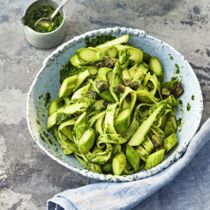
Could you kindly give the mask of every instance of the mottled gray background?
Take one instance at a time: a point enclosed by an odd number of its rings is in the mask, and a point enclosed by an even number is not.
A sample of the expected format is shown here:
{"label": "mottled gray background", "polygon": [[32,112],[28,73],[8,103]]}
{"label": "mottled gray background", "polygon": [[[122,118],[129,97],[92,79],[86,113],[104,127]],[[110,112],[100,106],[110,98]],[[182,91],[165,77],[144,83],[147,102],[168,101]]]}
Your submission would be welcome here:
{"label": "mottled gray background", "polygon": [[[43,153],[33,141],[28,131],[26,121],[26,98],[29,88],[45,57],[50,54],[52,50],[44,51],[33,48],[25,41],[22,29],[17,20],[31,1],[23,0],[0,0],[0,210],[46,210],[46,200],[55,194],[66,189],[79,187],[94,182],[94,181],[81,176],[61,166]],[[74,36],[93,29],[110,26],[125,26],[143,29],[173,46],[185,56],[190,62],[199,79],[203,91],[204,101],[204,112],[202,122],[210,115],[210,19],[210,0],[140,0],[71,0],[66,9],[68,20],[68,31],[65,40],[69,40]],[[205,210],[210,209],[210,142],[200,152],[188,167],[170,184],[146,200],[135,209],[152,210]]]}

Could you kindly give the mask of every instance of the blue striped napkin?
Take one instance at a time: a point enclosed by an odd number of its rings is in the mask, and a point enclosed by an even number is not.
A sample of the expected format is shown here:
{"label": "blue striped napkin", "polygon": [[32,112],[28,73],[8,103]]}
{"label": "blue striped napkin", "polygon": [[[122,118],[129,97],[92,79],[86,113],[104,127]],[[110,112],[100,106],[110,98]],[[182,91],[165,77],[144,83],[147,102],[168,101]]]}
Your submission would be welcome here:
{"label": "blue striped napkin", "polygon": [[48,210],[99,210],[103,209],[108,210],[128,210],[132,208],[154,193],[174,179],[183,168],[186,167],[193,158],[196,155],[203,145],[207,143],[210,139],[210,117],[202,126],[198,133],[194,137],[189,145],[187,150],[183,156],[177,161],[169,167],[161,172],[155,175],[148,178],[132,182],[118,183],[108,183],[106,182],[93,184],[82,187],[75,189],[71,189],[60,193],[56,195],[48,201]]}

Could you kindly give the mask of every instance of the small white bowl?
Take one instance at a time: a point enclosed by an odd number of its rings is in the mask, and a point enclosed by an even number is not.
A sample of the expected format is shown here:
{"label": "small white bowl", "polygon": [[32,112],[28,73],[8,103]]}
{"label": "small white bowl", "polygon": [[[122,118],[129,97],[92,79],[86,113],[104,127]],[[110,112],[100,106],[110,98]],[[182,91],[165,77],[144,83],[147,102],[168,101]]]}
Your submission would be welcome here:
{"label": "small white bowl", "polygon": [[32,45],[37,48],[44,49],[48,49],[56,46],[64,40],[62,39],[64,39],[67,27],[66,28],[65,14],[63,10],[61,8],[60,12],[63,16],[63,20],[59,27],[53,31],[44,33],[37,32],[26,25],[25,24],[25,20],[27,16],[28,13],[34,10],[38,7],[44,5],[52,5],[55,9],[58,5],[57,3],[51,0],[37,0],[28,6],[25,11],[23,16],[20,20],[21,24],[23,27],[26,40]]}
{"label": "small white bowl", "polygon": [[[187,150],[188,145],[196,132],[199,126],[202,115],[203,105],[202,94],[200,86],[196,76],[186,59],[172,47],[158,39],[155,38],[147,34],[144,31],[136,29],[121,27],[115,27],[113,28],[108,28],[91,31],[76,37],[65,43],[55,50],[50,56],[46,58],[41,69],[35,79],[29,92],[27,104],[27,119],[30,132],[35,141],[46,154],[62,165],[82,175],[92,178],[105,181],[117,182],[124,181],[133,181],[151,176],[163,170],[168,167],[181,157],[183,153]],[[90,37],[94,37],[101,34],[111,34],[115,36],[120,36],[124,34],[129,34],[130,38],[129,43],[138,48],[142,48],[151,55],[159,57],[164,67],[166,81],[170,80],[171,76],[175,76],[177,64],[179,67],[179,77],[182,81],[184,88],[184,93],[181,97],[183,104],[183,109],[179,109],[177,113],[176,112],[177,119],[182,117],[183,126],[181,130],[177,132],[179,143],[175,149],[168,155],[162,163],[147,171],[143,170],[131,175],[118,176],[101,174],[86,170],[76,159],[73,155],[69,156],[65,156],[53,135],[46,129],[47,119],[47,108],[45,107],[46,93],[50,93],[52,99],[56,97],[60,86],[59,81],[60,78],[59,71],[63,65],[69,61],[69,57],[74,54],[76,50],[82,47],[85,47],[85,38]],[[187,106],[189,102],[191,105],[191,109],[187,111]]]}

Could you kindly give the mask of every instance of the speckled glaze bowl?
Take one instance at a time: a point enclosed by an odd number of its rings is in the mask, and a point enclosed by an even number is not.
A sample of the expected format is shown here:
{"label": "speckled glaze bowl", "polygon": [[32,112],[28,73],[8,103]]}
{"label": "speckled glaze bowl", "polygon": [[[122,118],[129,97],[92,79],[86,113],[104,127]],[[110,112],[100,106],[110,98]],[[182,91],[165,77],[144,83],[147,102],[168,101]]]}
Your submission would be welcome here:
{"label": "speckled glaze bowl", "polygon": [[[184,57],[172,47],[165,43],[145,33],[144,31],[136,29],[120,27],[116,27],[112,28],[108,28],[91,31],[76,37],[65,43],[59,47],[48,57],[44,60],[43,65],[32,85],[29,92],[27,104],[27,117],[29,130],[33,138],[39,146],[46,154],[59,163],[73,171],[83,175],[87,177],[105,181],[115,182],[126,181],[132,181],[142,179],[153,175],[163,170],[168,167],[181,157],[183,153],[187,150],[188,145],[198,128],[200,123],[203,107],[202,92],[198,81],[191,67]],[[182,127],[178,132],[179,143],[175,150],[159,165],[149,170],[145,171],[144,170],[131,175],[118,176],[99,174],[87,170],[72,156],[64,156],[60,147],[52,134],[48,132],[46,128],[47,114],[46,104],[50,94],[51,98],[56,98],[59,88],[59,71],[63,65],[68,61],[70,56],[74,54],[77,49],[86,46],[84,41],[86,37],[93,37],[101,34],[111,34],[115,36],[119,36],[123,34],[130,34],[130,43],[139,48],[143,48],[145,51],[154,56],[158,56],[162,62],[165,70],[165,79],[168,80],[173,76],[177,76],[182,80],[185,91],[181,98],[183,104],[177,113],[177,119],[182,118]],[[187,111],[188,104],[192,107]]]}
{"label": "speckled glaze bowl", "polygon": [[23,16],[20,20],[20,22],[23,27],[24,32],[26,40],[32,45],[37,48],[44,49],[48,49],[56,46],[64,40],[62,39],[64,39],[67,27],[66,24],[66,20],[64,11],[61,8],[60,12],[63,16],[63,20],[59,27],[55,30],[50,32],[45,33],[41,33],[36,31],[25,25],[25,20],[27,16],[27,14],[33,11],[34,9],[35,11],[37,7],[44,5],[50,5],[57,9],[58,5],[56,2],[55,2],[51,0],[37,0],[28,6],[25,11]]}

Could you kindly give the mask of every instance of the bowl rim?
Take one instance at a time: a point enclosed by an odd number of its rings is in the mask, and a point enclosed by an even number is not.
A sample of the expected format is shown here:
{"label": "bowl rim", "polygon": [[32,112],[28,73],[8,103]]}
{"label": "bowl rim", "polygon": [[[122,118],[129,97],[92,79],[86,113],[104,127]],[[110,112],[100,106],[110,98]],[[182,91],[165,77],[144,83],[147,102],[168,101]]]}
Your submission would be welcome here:
{"label": "bowl rim", "polygon": [[[60,164],[71,170],[84,176],[102,181],[115,182],[122,182],[135,181],[141,179],[147,178],[158,173],[167,168],[180,158],[186,151],[188,146],[199,127],[201,122],[203,110],[203,97],[199,81],[194,72],[188,61],[186,60],[184,56],[168,44],[154,37],[142,30],[138,29],[122,27],[106,27],[108,28],[103,28],[95,30],[90,31],[74,37],[68,41],[64,43],[58,47],[48,56],[44,60],[41,68],[37,74],[30,87],[27,97],[27,123],[29,131],[32,137],[38,145],[47,155]],[[190,71],[198,88],[198,95],[200,96],[199,103],[199,117],[195,126],[195,130],[189,139],[183,143],[182,147],[176,150],[175,150],[174,154],[169,157],[164,161],[155,167],[146,171],[140,171],[136,173],[130,175],[126,175],[120,176],[108,174],[101,174],[90,171],[86,169],[82,169],[74,167],[59,159],[49,152],[36,138],[30,122],[30,99],[35,85],[40,75],[47,65],[48,63],[55,55],[64,50],[72,43],[77,42],[82,39],[93,36],[93,35],[106,34],[114,33],[115,32],[119,32],[122,34],[127,34],[136,35],[142,37],[146,36],[158,42],[160,42],[165,46],[172,50],[184,60]]]}

